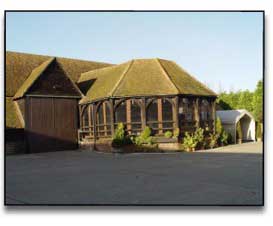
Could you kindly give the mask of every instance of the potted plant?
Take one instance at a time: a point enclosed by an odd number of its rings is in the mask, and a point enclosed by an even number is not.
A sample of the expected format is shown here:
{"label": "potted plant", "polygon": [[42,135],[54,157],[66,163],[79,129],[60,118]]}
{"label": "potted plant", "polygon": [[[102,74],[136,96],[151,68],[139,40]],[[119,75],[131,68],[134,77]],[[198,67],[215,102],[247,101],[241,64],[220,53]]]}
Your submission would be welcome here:
{"label": "potted plant", "polygon": [[242,131],[240,121],[239,121],[236,126],[236,134],[237,144],[241,144],[242,142]]}

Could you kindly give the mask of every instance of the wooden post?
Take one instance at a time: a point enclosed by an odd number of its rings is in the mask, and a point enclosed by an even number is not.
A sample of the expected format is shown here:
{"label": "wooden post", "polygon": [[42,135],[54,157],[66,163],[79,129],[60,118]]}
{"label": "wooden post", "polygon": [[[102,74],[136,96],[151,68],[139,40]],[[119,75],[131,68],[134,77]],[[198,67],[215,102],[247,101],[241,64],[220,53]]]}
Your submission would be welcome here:
{"label": "wooden post", "polygon": [[109,100],[110,114],[111,129],[111,133],[113,139],[115,131],[114,126],[114,104],[113,99],[111,99]]}
{"label": "wooden post", "polygon": [[213,131],[214,134],[215,132],[215,128],[216,122],[215,124],[216,116],[216,100],[215,99],[211,101],[211,116]]}
{"label": "wooden post", "polygon": [[91,130],[92,122],[92,118],[91,105],[89,105],[87,106],[88,110],[87,108],[88,112],[88,120],[89,132],[89,136],[92,137],[92,128]]}
{"label": "wooden post", "polygon": [[131,100],[126,100],[126,114],[127,130],[130,135],[131,133],[131,127],[132,129],[131,122]]}
{"label": "wooden post", "polygon": [[160,97],[157,102],[158,103],[157,107],[158,105],[158,128],[159,134],[162,134],[163,132],[162,127],[163,127],[162,123],[163,119],[162,110],[162,100]]}
{"label": "wooden post", "polygon": [[80,129],[82,129],[82,107],[83,106],[79,105],[79,113],[80,119],[79,117],[80,121],[79,119],[80,125]]}
{"label": "wooden post", "polygon": [[173,109],[172,107],[173,111],[173,122],[174,120],[173,127],[173,133],[177,127],[178,128],[179,128],[179,124],[178,113],[179,102],[178,104],[179,100],[177,95],[176,97],[173,98]]}
{"label": "wooden post", "polygon": [[94,140],[93,149],[96,150],[96,140],[97,136],[96,131],[96,114],[97,108],[95,104],[93,104],[92,107],[92,114],[93,124],[93,128]]}
{"label": "wooden post", "polygon": [[143,129],[143,131],[146,126],[146,99],[143,97],[141,100],[141,115],[142,129]]}
{"label": "wooden post", "polygon": [[199,128],[200,127],[200,123],[199,108],[199,98],[196,98],[194,101],[194,116],[195,124],[196,128]]}

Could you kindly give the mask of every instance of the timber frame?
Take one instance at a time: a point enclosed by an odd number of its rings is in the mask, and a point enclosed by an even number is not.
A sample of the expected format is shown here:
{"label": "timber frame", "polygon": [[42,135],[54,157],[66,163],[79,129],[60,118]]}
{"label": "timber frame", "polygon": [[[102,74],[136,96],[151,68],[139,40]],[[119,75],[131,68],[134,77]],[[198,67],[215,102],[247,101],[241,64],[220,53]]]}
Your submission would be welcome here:
{"label": "timber frame", "polygon": [[201,127],[207,131],[214,132],[215,130],[215,96],[174,95],[172,96],[150,96],[111,98],[107,98],[79,105],[80,128],[78,132],[79,138],[79,142],[90,141],[103,138],[113,138],[118,122],[123,122],[127,134],[132,135],[139,135],[147,125],[152,129],[154,135],[161,136],[167,131],[173,131],[178,127],[182,137],[185,132],[193,132],[196,128]]}

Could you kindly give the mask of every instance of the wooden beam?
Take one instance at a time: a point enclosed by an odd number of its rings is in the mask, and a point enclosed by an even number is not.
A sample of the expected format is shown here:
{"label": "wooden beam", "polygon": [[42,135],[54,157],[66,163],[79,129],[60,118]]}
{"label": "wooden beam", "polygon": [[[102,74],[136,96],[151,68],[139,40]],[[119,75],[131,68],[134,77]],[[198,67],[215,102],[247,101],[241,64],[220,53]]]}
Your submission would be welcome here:
{"label": "wooden beam", "polygon": [[114,106],[113,99],[110,99],[109,101],[110,115],[111,129],[111,134],[113,138],[114,136],[115,131],[114,126],[114,121],[115,123],[114,116]]}
{"label": "wooden beam", "polygon": [[130,135],[131,133],[131,126],[132,128],[131,123],[131,100],[126,100],[126,114],[127,130]]}
{"label": "wooden beam", "polygon": [[92,113],[91,106],[92,105],[88,104],[88,120],[89,132],[89,136],[92,136],[92,132],[94,131],[91,131],[92,121]]}
{"label": "wooden beam", "polygon": [[177,96],[173,98],[172,103],[173,101],[172,108],[173,114],[173,118],[174,124],[173,122],[174,131],[177,128],[179,128],[179,124],[178,113],[179,101],[178,96]]}
{"label": "wooden beam", "polygon": [[[157,101],[158,105],[157,103],[158,109],[158,122],[162,122],[163,121],[162,110],[162,100],[160,97]],[[158,124],[159,132],[158,130],[159,134],[161,134],[163,133],[162,127],[162,123],[160,123]]]}
{"label": "wooden beam", "polygon": [[142,129],[143,129],[143,131],[146,126],[146,100],[143,96],[143,98],[141,98],[141,115]]}
{"label": "wooden beam", "polygon": [[96,141],[97,137],[96,130],[96,111],[97,111],[96,107],[97,109],[96,105],[93,104],[92,107],[92,115],[93,123],[92,121],[93,127],[94,140],[93,143],[94,141],[93,148],[95,151],[96,149]]}
{"label": "wooden beam", "polygon": [[194,103],[194,119],[196,123],[195,125],[198,129],[200,126],[200,118],[199,109],[200,111],[199,106],[199,100],[200,102],[199,98],[194,99],[196,100],[192,100],[194,101],[193,105]]}
{"label": "wooden beam", "polygon": [[215,128],[216,122],[215,124],[216,116],[216,100],[215,99],[210,102],[211,104],[211,116],[213,131],[214,134],[215,132]]}
{"label": "wooden beam", "polygon": [[[24,129],[25,126],[25,120],[23,115],[21,111],[18,103],[16,102],[18,101],[13,101],[15,107],[15,111],[17,115],[21,125]],[[24,100],[22,101],[27,101],[25,100]]]}
{"label": "wooden beam", "polygon": [[106,122],[107,124],[106,116],[107,118],[106,113],[106,107],[107,107],[105,102],[103,102],[101,107],[103,108],[103,117],[104,129],[105,133],[104,131],[105,136],[107,136],[107,129]]}

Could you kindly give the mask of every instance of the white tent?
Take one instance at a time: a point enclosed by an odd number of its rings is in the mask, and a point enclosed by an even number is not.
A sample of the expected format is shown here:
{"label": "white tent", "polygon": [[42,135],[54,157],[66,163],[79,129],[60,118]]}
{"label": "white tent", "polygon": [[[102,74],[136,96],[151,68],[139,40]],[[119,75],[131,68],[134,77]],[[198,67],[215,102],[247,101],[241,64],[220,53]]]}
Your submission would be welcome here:
{"label": "white tent", "polygon": [[219,117],[225,130],[232,135],[233,142],[236,143],[236,126],[239,121],[240,121],[242,132],[243,137],[242,138],[243,141],[255,141],[255,120],[253,116],[246,110],[242,109],[238,110],[230,110],[216,111],[217,117]]}

